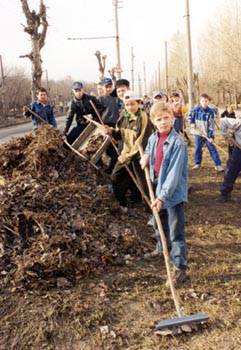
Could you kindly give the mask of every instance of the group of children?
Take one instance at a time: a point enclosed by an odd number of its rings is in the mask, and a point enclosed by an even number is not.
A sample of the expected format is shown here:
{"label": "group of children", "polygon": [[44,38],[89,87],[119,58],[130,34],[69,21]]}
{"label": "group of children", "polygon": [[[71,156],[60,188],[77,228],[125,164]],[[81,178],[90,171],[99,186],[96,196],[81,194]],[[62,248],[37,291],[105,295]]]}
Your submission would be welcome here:
{"label": "group of children", "polygon": [[[110,167],[113,192],[124,213],[128,211],[127,202],[127,193],[129,189],[131,201],[134,207],[142,204],[142,191],[148,195],[148,189],[143,169],[149,167],[152,184],[155,191],[155,200],[151,205],[158,210],[170,252],[170,259],[173,265],[173,281],[176,286],[180,285],[186,278],[186,272],[188,263],[185,230],[184,204],[187,200],[188,192],[188,159],[187,144],[179,133],[183,128],[178,118],[184,119],[179,104],[179,94],[174,95],[174,105],[168,103],[160,93],[155,95],[156,100],[151,107],[149,116],[141,107],[141,98],[135,92],[130,90],[129,83],[125,78],[117,81],[114,89],[111,79],[105,78],[102,82],[102,94],[96,97],[85,94],[82,83],[76,82],[72,85],[73,97],[67,117],[64,133],[71,144],[88,125],[82,115],[91,114],[95,120],[97,116],[90,102],[91,100],[100,114],[105,125],[106,134],[110,135],[120,147],[118,156],[113,146],[109,150],[109,155],[112,161]],[[211,98],[206,94],[202,94],[200,98],[200,105],[190,110],[187,114],[187,118],[190,123],[191,130],[195,133],[194,169],[200,168],[202,160],[202,144],[206,144],[215,165],[216,171],[222,171],[220,158],[214,144],[214,111],[208,106]],[[224,181],[220,189],[223,197],[228,198],[233,188],[234,183],[241,169],[241,151],[239,147],[234,147],[229,166],[225,174]],[[237,143],[241,146],[241,122],[225,117],[220,121],[220,129],[223,136],[229,138],[228,129],[233,128]],[[162,254],[162,243],[156,222],[154,218],[154,228],[157,239],[157,245],[154,251],[148,254],[147,260],[159,258]],[[34,111],[41,112],[40,103],[46,109],[46,101],[38,101],[29,107]],[[126,167],[135,175],[138,185],[138,189]],[[68,133],[74,117],[76,117],[76,126]],[[139,144],[144,150],[144,154],[141,158],[138,148]],[[57,123],[52,123],[46,113],[46,120],[55,127]]]}

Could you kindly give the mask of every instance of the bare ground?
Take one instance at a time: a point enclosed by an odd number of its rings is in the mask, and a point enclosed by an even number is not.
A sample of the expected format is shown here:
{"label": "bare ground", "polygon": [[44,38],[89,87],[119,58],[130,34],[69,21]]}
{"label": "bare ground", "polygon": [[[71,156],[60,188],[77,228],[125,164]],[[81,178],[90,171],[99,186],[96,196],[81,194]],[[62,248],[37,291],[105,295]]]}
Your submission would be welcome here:
{"label": "bare ground", "polygon": [[[0,350],[14,349],[33,350],[47,349],[68,350],[218,350],[241,349],[241,239],[240,235],[241,211],[241,181],[239,177],[233,192],[233,202],[223,204],[216,201],[219,196],[218,189],[224,175],[215,171],[209,155],[205,147],[203,166],[200,170],[192,170],[193,147],[189,146],[189,161],[190,165],[189,178],[190,191],[189,200],[186,206],[186,227],[189,263],[188,279],[178,291],[183,313],[189,315],[202,312],[210,317],[209,322],[198,326],[196,330],[175,335],[164,336],[156,334],[156,326],[159,321],[177,317],[169,289],[165,287],[166,275],[164,259],[150,263],[142,260],[141,254],[127,256],[125,264],[115,266],[105,260],[96,274],[87,276],[72,288],[57,288],[45,293],[38,291],[2,291],[1,298],[2,305],[0,329]],[[133,224],[129,229],[136,232],[145,252],[154,248],[155,240],[152,228],[146,225],[149,213],[142,209],[131,209],[126,218],[122,216],[120,220],[127,220]],[[227,149],[222,140],[218,138],[218,144]],[[226,160],[224,154],[220,154],[224,164]],[[8,342],[3,335],[7,333],[9,337]]]}

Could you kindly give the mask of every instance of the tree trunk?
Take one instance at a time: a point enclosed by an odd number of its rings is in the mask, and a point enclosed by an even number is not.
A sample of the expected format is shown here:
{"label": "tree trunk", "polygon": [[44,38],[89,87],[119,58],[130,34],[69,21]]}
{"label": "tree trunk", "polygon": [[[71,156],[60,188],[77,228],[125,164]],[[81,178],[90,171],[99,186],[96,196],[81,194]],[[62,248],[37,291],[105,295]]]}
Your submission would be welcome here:
{"label": "tree trunk", "polygon": [[45,44],[45,40],[47,32],[48,23],[46,13],[46,7],[43,2],[43,0],[40,0],[39,13],[34,10],[30,11],[28,3],[28,0],[20,0],[22,4],[22,8],[27,22],[27,26],[24,26],[24,31],[28,33],[31,36],[32,50],[30,53],[19,57],[27,57],[30,59],[32,66],[32,75],[31,86],[32,96],[34,96],[37,89],[41,87],[42,67],[41,50]]}

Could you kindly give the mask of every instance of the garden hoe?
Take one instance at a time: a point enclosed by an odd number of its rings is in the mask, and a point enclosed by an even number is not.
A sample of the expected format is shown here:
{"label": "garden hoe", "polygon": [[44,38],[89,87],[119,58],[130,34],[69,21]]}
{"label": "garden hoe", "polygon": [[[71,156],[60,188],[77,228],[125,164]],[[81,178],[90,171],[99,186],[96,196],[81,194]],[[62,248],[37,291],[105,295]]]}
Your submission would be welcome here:
{"label": "garden hoe", "polygon": [[[158,212],[156,206],[150,209],[152,209],[155,219],[157,223],[158,229],[162,243],[165,263],[169,285],[171,290],[171,292],[177,313],[178,317],[172,319],[160,321],[156,326],[157,330],[168,329],[172,327],[184,326],[189,324],[190,325],[194,323],[202,323],[208,321],[209,317],[206,315],[201,313],[188,316],[185,316],[182,314],[178,298],[171,273],[170,261],[166,239]],[[145,171],[145,175],[148,187],[151,200],[148,204],[151,208],[151,203],[155,202],[155,197],[152,185],[149,170],[146,166],[144,170]],[[138,144],[139,151],[141,156],[143,155],[143,151],[142,147]]]}

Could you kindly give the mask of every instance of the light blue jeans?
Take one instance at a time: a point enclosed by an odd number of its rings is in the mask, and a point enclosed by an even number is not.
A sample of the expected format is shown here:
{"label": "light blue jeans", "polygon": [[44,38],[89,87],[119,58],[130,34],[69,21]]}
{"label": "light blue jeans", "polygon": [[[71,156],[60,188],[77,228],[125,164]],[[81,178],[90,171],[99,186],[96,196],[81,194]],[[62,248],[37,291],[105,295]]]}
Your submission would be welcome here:
{"label": "light blue jeans", "polygon": [[[170,257],[171,263],[179,269],[183,271],[187,270],[187,258],[186,239],[185,230],[184,207],[184,203],[182,202],[171,208],[161,209],[159,214],[161,221],[164,233],[166,238],[167,244],[170,250]],[[156,249],[160,252],[162,252],[162,244],[161,239],[157,225],[156,220],[154,220],[154,227],[157,239],[157,245]]]}

